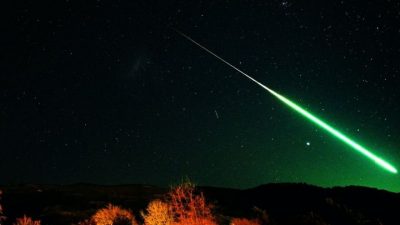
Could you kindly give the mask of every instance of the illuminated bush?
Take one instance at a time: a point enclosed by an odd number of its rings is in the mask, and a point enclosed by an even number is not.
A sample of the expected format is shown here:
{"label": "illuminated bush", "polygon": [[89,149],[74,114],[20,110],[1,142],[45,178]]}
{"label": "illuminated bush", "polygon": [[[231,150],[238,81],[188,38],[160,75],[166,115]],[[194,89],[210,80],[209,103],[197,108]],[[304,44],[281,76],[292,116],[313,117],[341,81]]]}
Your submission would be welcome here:
{"label": "illuminated bush", "polygon": [[113,204],[109,204],[107,207],[99,210],[92,216],[92,221],[97,225],[136,225],[135,219],[133,215],[130,210],[122,209],[121,207],[112,205]]}
{"label": "illuminated bush", "polygon": [[141,212],[145,225],[217,225],[214,217],[212,213],[212,206],[206,203],[204,196],[201,192],[196,192],[195,187],[191,182],[185,182],[171,189],[167,195],[166,201],[156,200],[150,202],[145,212]]}
{"label": "illuminated bush", "polygon": [[195,218],[197,219],[189,218],[184,218],[180,220],[173,223],[173,225],[217,225],[217,223],[213,220],[215,219],[207,218]]}
{"label": "illuminated bush", "polygon": [[28,217],[25,215],[21,218],[17,218],[15,223],[13,224],[16,225],[39,225],[41,224],[40,220],[32,220],[32,218]]}
{"label": "illuminated bush", "polygon": [[261,222],[259,220],[255,219],[249,220],[250,219],[240,218],[233,218],[231,221],[230,225],[261,225]]}
{"label": "illuminated bush", "polygon": [[173,224],[173,218],[171,213],[170,212],[170,206],[166,203],[162,201],[157,199],[158,200],[151,201],[148,206],[146,210],[146,212],[142,212],[141,214],[144,220],[144,225],[169,225]]}
{"label": "illuminated bush", "polygon": [[215,219],[211,212],[212,206],[209,204],[207,204],[203,194],[201,193],[196,193],[195,186],[189,182],[185,182],[173,188],[172,188],[168,195],[168,202],[170,209],[169,209],[171,214],[174,219],[173,225],[216,225]]}

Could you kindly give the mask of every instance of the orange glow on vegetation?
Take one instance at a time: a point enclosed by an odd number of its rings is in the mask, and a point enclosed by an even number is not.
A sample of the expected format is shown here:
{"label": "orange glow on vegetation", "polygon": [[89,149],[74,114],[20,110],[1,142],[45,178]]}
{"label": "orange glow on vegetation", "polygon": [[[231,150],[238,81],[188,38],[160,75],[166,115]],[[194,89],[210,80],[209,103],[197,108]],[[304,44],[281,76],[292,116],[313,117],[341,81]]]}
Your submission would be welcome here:
{"label": "orange glow on vegetation", "polygon": [[[213,212],[213,205],[207,202],[202,192],[199,192],[191,182],[185,182],[174,187],[161,199],[156,199],[150,202],[145,210],[140,213],[144,221],[140,225],[218,225],[217,218]],[[108,203],[107,206],[96,211],[92,216],[77,223],[77,225],[139,225],[134,216],[131,211]],[[261,216],[260,219],[233,218],[228,225],[254,225],[269,224],[268,215],[262,210],[255,208]],[[41,220],[34,220],[26,216],[17,219],[13,225],[41,225]],[[223,224],[227,224],[229,217],[217,217]],[[0,225],[2,224],[2,209],[0,204]]]}
{"label": "orange glow on vegetation", "polygon": [[99,210],[92,216],[92,221],[97,225],[109,225],[124,224],[131,225],[129,224],[135,225],[137,224],[133,215],[131,211],[122,208],[118,206],[115,206],[111,204],[110,203],[107,207]]}
{"label": "orange glow on vegetation", "polygon": [[158,199],[150,202],[146,210],[146,213],[142,212],[141,213],[142,216],[144,220],[144,225],[172,225],[173,223],[173,218],[171,213],[170,212],[170,206],[166,203]]}
{"label": "orange glow on vegetation", "polygon": [[141,212],[144,219],[145,225],[217,225],[214,217],[212,213],[212,205],[207,204],[203,194],[201,193],[197,193],[193,184],[189,182],[185,182],[171,189],[171,190],[167,195],[166,201],[156,200],[149,203],[145,213]]}
{"label": "orange glow on vegetation", "polygon": [[17,218],[16,221],[13,225],[41,225],[41,221],[39,220],[33,220],[32,218],[28,217],[25,215],[21,218]]}
{"label": "orange glow on vegetation", "polygon": [[169,198],[171,210],[176,223],[174,224],[201,225],[216,225],[215,219],[211,211],[212,207],[210,204],[207,204],[203,193],[195,193],[195,187],[191,182],[186,182],[179,185],[172,189],[168,195]]}
{"label": "orange glow on vegetation", "polygon": [[239,218],[233,218],[231,221],[230,225],[261,225],[261,222],[257,219],[253,219],[249,220],[251,219]]}

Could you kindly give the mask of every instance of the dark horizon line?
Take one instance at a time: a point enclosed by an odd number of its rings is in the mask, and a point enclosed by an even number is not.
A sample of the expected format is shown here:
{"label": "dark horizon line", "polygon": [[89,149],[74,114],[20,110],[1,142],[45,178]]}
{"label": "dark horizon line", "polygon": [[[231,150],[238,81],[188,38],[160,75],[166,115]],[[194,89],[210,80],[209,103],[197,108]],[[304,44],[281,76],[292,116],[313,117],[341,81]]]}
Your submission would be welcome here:
{"label": "dark horizon line", "polygon": [[[225,186],[208,185],[194,184],[198,187],[203,188],[230,189],[231,190],[237,190],[241,191],[250,190],[267,187],[268,186],[305,186],[323,189],[349,188],[357,188],[372,189],[381,191],[385,191],[393,193],[400,193],[400,192],[397,192],[385,189],[375,187],[358,185],[344,185],[326,186],[322,186],[308,183],[304,182],[271,182],[257,185],[252,187],[244,188],[240,188]],[[0,191],[2,188],[17,187],[21,187],[26,186],[24,187],[35,186],[42,187],[46,186],[61,187],[75,186],[82,185],[87,186],[110,187],[134,186],[147,187],[165,189],[171,188],[177,184],[172,184],[167,186],[163,185],[158,185],[142,183],[126,183],[106,184],[87,182],[62,183],[25,183],[21,182],[16,184],[0,184]]]}

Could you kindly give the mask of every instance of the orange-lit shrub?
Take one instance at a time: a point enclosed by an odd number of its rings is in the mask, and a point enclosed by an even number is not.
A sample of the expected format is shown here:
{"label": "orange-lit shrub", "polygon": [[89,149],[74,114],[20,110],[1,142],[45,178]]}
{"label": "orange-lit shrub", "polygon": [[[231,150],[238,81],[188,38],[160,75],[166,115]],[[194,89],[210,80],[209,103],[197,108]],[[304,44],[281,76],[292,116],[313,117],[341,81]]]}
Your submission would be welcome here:
{"label": "orange-lit shrub", "polygon": [[25,215],[21,218],[17,218],[15,223],[13,224],[16,225],[39,225],[41,224],[40,220],[33,220],[32,218],[28,217]]}
{"label": "orange-lit shrub", "polygon": [[217,225],[217,222],[216,224],[215,219],[207,218],[195,218],[197,219],[189,218],[183,218],[178,221],[174,222],[173,225]]}
{"label": "orange-lit shrub", "polygon": [[157,199],[150,202],[146,210],[146,212],[142,212],[141,214],[144,220],[144,225],[171,225],[173,222],[173,218],[171,213],[170,212],[170,206],[166,203],[162,201]]}
{"label": "orange-lit shrub", "polygon": [[135,225],[137,224],[133,215],[130,211],[122,208],[118,206],[115,206],[111,204],[110,203],[107,207],[99,210],[92,216],[92,221],[97,225]]}
{"label": "orange-lit shrub", "polygon": [[231,221],[230,225],[261,225],[261,222],[257,219],[253,219],[249,220],[251,219],[239,218],[233,218]]}
{"label": "orange-lit shrub", "polygon": [[210,204],[207,204],[203,194],[201,193],[196,193],[195,187],[192,183],[188,182],[184,182],[171,190],[168,195],[168,202],[170,209],[169,209],[171,214],[174,219],[173,225],[216,225],[215,219],[211,211],[212,207]]}

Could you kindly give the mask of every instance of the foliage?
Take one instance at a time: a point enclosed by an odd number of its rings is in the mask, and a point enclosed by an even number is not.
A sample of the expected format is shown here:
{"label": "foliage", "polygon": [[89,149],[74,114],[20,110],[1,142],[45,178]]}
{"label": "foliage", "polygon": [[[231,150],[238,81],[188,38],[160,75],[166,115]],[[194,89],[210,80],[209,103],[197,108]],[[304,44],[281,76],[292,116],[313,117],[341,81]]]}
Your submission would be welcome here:
{"label": "foliage", "polygon": [[166,197],[166,201],[156,200],[150,202],[145,212],[141,212],[145,225],[217,225],[214,217],[212,213],[212,206],[207,203],[203,194],[196,191],[195,187],[191,182],[187,181],[172,188]]}
{"label": "foliage", "polygon": [[110,203],[107,207],[99,210],[92,216],[92,221],[97,225],[133,225],[137,224],[133,215],[131,211],[122,208],[118,206],[115,206],[111,204]]}
{"label": "foliage", "polygon": [[[193,183],[186,181],[174,187],[165,195],[163,200],[157,199],[150,202],[145,211],[140,212],[143,219],[143,225],[217,225],[216,218],[213,213],[213,206],[207,202],[202,192],[198,191]],[[109,203],[105,208],[99,209],[93,216],[78,223],[78,225],[138,225],[131,211]],[[254,225],[269,224],[268,214],[264,211],[256,208],[257,215],[257,219],[234,218],[230,221],[230,225]],[[40,225],[42,221],[33,219],[24,215],[22,218],[18,218],[13,225]],[[0,225],[2,220],[2,209],[0,204]],[[1,190],[0,195],[1,198]]]}
{"label": "foliage", "polygon": [[197,219],[189,218],[183,218],[179,220],[174,222],[173,225],[217,225],[217,224],[214,219],[210,218],[195,218]]}
{"label": "foliage", "polygon": [[171,213],[170,212],[170,206],[166,203],[158,199],[150,202],[146,210],[146,213],[142,212],[141,213],[142,216],[144,220],[144,225],[171,225],[173,222],[173,218]]}
{"label": "foliage", "polygon": [[181,184],[171,189],[171,190],[168,194],[168,202],[172,216],[174,219],[173,225],[216,225],[215,219],[211,211],[212,207],[210,204],[207,204],[203,193],[196,193],[195,186],[190,182],[185,182]]}
{"label": "foliage", "polygon": [[32,218],[28,217],[25,215],[21,218],[17,218],[15,223],[13,224],[16,225],[40,225],[41,223],[41,221],[39,220],[33,220]]}
{"label": "foliage", "polygon": [[249,220],[251,219],[239,218],[233,218],[231,221],[230,225],[261,225],[261,222],[257,219],[253,219]]}

